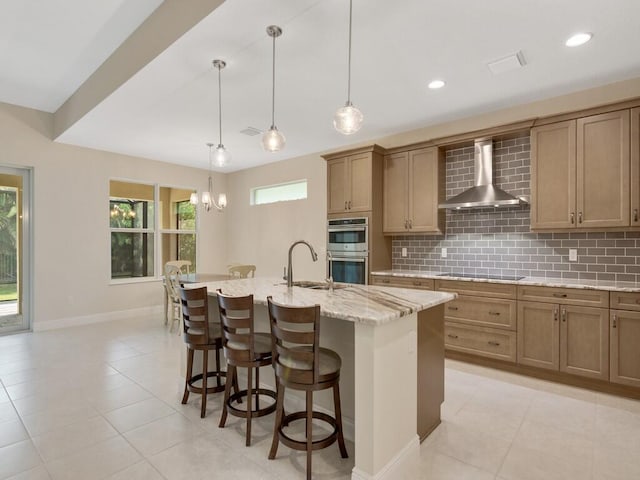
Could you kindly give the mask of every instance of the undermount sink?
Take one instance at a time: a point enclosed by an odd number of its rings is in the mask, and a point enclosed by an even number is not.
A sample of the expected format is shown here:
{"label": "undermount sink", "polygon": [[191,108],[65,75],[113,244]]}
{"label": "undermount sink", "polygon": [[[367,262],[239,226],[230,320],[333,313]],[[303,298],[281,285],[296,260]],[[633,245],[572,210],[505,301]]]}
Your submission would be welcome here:
{"label": "undermount sink", "polygon": [[[294,281],[293,286],[304,288],[320,290],[329,290],[329,284],[326,282],[310,281],[306,281],[303,280],[299,281]],[[333,286],[334,290],[339,289],[346,288],[348,285],[336,283],[335,282]]]}

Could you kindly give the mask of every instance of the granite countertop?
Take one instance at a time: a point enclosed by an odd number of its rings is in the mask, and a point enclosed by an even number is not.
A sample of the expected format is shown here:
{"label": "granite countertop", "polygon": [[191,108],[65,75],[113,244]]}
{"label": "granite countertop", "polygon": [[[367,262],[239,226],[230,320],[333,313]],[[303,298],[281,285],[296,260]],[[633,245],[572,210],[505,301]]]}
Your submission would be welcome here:
{"label": "granite countertop", "polygon": [[349,284],[344,288],[337,288],[332,292],[299,287],[295,286],[288,290],[285,282],[277,278],[266,278],[259,277],[253,278],[208,282],[201,284],[186,285],[187,289],[206,284],[210,295],[215,295],[216,290],[220,288],[225,294],[236,296],[254,294],[254,304],[267,305],[267,296],[271,295],[274,301],[291,306],[306,306],[320,304],[321,314],[328,317],[373,325],[388,323],[407,315],[447,302],[457,297],[455,293],[366,285],[357,285]]}
{"label": "granite countertop", "polygon": [[539,277],[525,277],[519,280],[506,280],[482,278],[456,277],[453,273],[452,276],[443,276],[442,272],[438,272],[407,270],[386,270],[371,272],[372,275],[380,275],[427,279],[459,280],[477,282],[484,282],[540,286],[549,287],[587,289],[627,292],[640,292],[640,283],[597,280],[566,279]]}

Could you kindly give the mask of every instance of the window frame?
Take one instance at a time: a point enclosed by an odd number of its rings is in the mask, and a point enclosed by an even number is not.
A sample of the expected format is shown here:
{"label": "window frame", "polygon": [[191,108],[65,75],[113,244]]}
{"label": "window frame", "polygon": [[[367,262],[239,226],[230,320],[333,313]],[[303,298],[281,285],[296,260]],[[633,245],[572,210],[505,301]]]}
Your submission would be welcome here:
{"label": "window frame", "polygon": [[[277,203],[294,201],[307,200],[308,198],[308,186],[309,182],[307,178],[303,178],[294,180],[267,185],[263,185],[250,188],[250,206],[258,206],[269,205]],[[305,188],[305,196],[298,198],[289,198],[279,199],[274,201],[262,203],[256,203],[256,193],[261,190],[266,190],[275,188],[280,187],[285,187],[290,185],[303,184],[304,182]]]}
{"label": "window frame", "polygon": [[[153,200],[154,204],[153,227],[142,228],[138,227],[134,228],[111,227],[109,220],[107,218],[109,254],[109,267],[108,272],[109,284],[114,285],[154,282],[162,280],[164,276],[164,268],[162,256],[162,248],[163,236],[167,234],[186,235],[195,235],[195,248],[196,266],[199,259],[199,224],[200,220],[199,209],[195,206],[195,215],[194,230],[189,230],[174,228],[162,228],[160,202],[160,192],[162,188],[185,190],[197,192],[196,187],[181,186],[120,177],[109,177],[108,182],[108,199],[110,207],[114,198],[121,198],[111,196],[111,189],[110,182],[115,181],[149,186],[153,187]],[[113,278],[111,268],[111,239],[112,233],[145,233],[154,235],[153,244],[154,251],[153,260],[153,275],[141,277],[131,277]]]}

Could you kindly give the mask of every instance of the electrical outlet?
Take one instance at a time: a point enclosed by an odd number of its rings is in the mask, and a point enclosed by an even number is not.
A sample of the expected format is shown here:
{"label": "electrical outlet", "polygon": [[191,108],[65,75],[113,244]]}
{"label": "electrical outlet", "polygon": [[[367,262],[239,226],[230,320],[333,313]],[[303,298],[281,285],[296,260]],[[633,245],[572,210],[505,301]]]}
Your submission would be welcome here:
{"label": "electrical outlet", "polygon": [[407,257],[407,248],[405,247],[403,247],[401,251],[401,255],[403,258]]}
{"label": "electrical outlet", "polygon": [[441,258],[447,258],[447,248],[443,247],[441,250]]}
{"label": "electrical outlet", "polygon": [[577,249],[569,249],[569,261],[574,262],[578,261],[577,256]]}

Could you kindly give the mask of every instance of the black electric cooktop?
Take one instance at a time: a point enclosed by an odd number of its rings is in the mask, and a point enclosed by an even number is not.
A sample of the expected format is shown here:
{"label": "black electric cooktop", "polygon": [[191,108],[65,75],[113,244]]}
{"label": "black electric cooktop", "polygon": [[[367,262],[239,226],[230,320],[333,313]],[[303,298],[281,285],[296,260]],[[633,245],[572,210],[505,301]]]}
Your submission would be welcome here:
{"label": "black electric cooktop", "polygon": [[447,273],[441,273],[436,276],[440,276],[456,277],[469,278],[486,279],[493,280],[516,281],[524,278],[524,276],[508,275],[495,275],[481,274],[461,273],[449,272]]}

